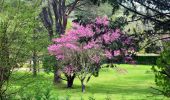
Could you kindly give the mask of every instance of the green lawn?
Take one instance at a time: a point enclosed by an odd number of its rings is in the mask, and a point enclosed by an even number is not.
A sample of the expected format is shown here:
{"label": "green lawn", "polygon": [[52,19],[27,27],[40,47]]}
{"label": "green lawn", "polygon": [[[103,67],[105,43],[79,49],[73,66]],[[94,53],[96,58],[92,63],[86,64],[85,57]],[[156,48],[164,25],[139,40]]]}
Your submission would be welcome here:
{"label": "green lawn", "polygon": [[[102,69],[100,73],[99,77],[95,77],[91,78],[90,82],[88,83],[87,84],[85,93],[81,93],[81,89],[80,82],[78,79],[75,80],[74,85],[72,89],[67,89],[64,81],[62,84],[54,86],[52,81],[53,79],[53,74],[47,74],[41,73],[35,78],[32,77],[31,74],[17,73],[15,73],[15,74],[11,80],[11,92],[14,88],[16,90],[20,87],[25,87],[18,93],[21,95],[40,95],[41,93],[45,93],[49,88],[50,92],[50,96],[51,100],[57,100],[58,97],[59,99],[60,100],[68,100],[65,98],[69,97],[72,100],[81,100],[81,98],[83,98],[82,100],[86,100],[91,99],[89,100],[94,100],[89,98],[95,98],[95,100],[165,100],[169,100],[168,99],[160,95],[152,94],[156,91],[151,88],[151,87],[155,87],[154,80],[154,76],[152,72],[151,71],[151,66],[141,65],[118,65],[119,67],[124,69],[128,72],[124,72],[116,71],[116,69],[106,68]],[[15,95],[16,96],[19,98],[19,96]],[[16,80],[19,79],[21,80]]]}

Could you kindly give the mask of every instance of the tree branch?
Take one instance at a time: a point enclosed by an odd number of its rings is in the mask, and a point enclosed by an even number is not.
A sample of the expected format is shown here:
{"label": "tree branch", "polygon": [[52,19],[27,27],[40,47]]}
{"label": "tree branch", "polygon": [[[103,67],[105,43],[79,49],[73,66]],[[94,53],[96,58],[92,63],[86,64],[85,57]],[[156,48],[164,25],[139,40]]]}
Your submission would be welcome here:
{"label": "tree branch", "polygon": [[141,50],[145,48],[155,42],[159,40],[161,40],[170,39],[170,37],[164,37],[166,38],[161,38],[154,40],[151,42],[147,44],[140,49]]}
{"label": "tree branch", "polygon": [[148,9],[149,9],[155,12],[161,14],[159,15],[163,15],[169,17],[170,17],[170,15],[167,15],[167,14],[154,9],[148,6],[143,4],[143,3],[138,2],[139,4],[147,8]]}
{"label": "tree branch", "polygon": [[136,11],[120,3],[118,3],[119,5],[128,10],[139,15],[151,20],[152,20],[158,23],[164,23],[162,21],[155,19],[151,17],[138,12],[139,11]]}
{"label": "tree branch", "polygon": [[67,7],[67,9],[66,14],[69,15],[74,9],[79,2],[81,0],[75,0],[72,4]]}

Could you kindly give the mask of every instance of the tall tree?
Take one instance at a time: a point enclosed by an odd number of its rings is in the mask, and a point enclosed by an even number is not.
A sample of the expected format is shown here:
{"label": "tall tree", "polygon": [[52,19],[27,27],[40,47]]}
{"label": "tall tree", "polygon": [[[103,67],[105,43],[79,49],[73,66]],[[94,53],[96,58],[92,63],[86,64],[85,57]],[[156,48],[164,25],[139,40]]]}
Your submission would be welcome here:
{"label": "tall tree", "polygon": [[[38,60],[38,56],[43,55],[41,54],[42,52],[45,53],[44,50],[44,48],[45,50],[49,42],[47,37],[45,33],[46,32],[44,28],[43,30],[43,27],[41,26],[43,26],[38,15],[39,15],[39,8],[40,10],[39,6],[33,5],[34,6],[30,7],[30,12],[27,14],[30,14],[30,19],[28,25],[30,29],[29,38],[28,36],[27,44],[28,48],[26,48],[30,50],[30,55],[33,55],[30,57],[33,64],[32,66],[33,68],[32,67],[33,71],[32,69],[33,73],[33,76],[36,76],[37,72]],[[35,11],[34,9],[36,8],[37,10]]]}
{"label": "tall tree", "polygon": [[[44,0],[47,1],[47,6],[43,7],[42,10],[41,14],[40,15],[42,20],[44,24],[44,25],[48,31],[48,32],[50,39],[52,39],[54,35],[55,32],[57,35],[64,34],[65,32],[66,27],[67,25],[67,21],[69,17],[70,14],[76,9],[81,9],[81,5],[82,6],[90,3],[95,4],[98,2],[95,0],[68,0],[70,1],[62,0]],[[119,7],[116,2],[111,2],[112,0],[109,2],[112,6],[113,7],[112,12],[115,12]],[[55,25],[55,28],[52,27]],[[54,14],[54,19],[53,17]],[[99,2],[98,4],[100,4]]]}
{"label": "tall tree", "polygon": [[[30,28],[28,24],[30,20],[29,12],[30,2],[26,1],[14,0],[13,1],[9,0],[1,0],[0,19],[0,99],[3,100],[7,99],[8,98],[6,94],[10,92],[9,91],[7,92],[8,88],[9,88],[8,85],[9,80],[14,68],[16,68],[21,65],[27,61],[30,55],[29,56],[29,51],[26,46],[27,46],[27,40],[29,36]],[[35,1],[35,4],[37,4],[37,1]]]}
{"label": "tall tree", "polygon": [[[57,36],[61,34],[64,34],[67,24],[68,16],[74,9],[78,4],[79,6],[79,1],[81,0],[76,0],[66,3],[66,0],[47,0],[47,6],[46,6],[42,8],[42,12],[40,14],[41,20],[42,20],[44,25],[48,31],[49,38],[51,41],[54,36],[54,35],[58,35]],[[54,83],[59,83],[61,82],[60,75],[61,77],[60,73],[59,68],[55,68],[54,71]],[[53,20],[53,14],[55,18]],[[55,27],[55,28],[52,27],[55,25]],[[54,20],[55,22],[55,23],[54,25]]]}

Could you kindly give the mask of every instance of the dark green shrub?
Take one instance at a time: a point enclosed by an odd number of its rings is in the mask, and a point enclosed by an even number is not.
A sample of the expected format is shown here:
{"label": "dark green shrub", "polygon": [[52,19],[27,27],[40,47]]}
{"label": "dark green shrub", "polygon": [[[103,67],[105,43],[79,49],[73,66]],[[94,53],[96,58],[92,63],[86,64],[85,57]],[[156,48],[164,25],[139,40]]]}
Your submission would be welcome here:
{"label": "dark green shrub", "polygon": [[170,49],[166,49],[168,50],[165,50],[161,53],[160,58],[157,59],[157,66],[153,67],[152,70],[154,71],[155,77],[155,82],[156,84],[159,88],[159,92],[160,92],[166,96],[170,97]]}
{"label": "dark green shrub", "polygon": [[42,64],[43,62],[43,67],[46,73],[47,72],[48,73],[53,71],[55,66],[57,65],[57,61],[55,56],[46,55],[43,57]]}
{"label": "dark green shrub", "polygon": [[138,55],[134,57],[134,60],[138,63],[136,64],[141,64],[152,65],[156,65],[156,62],[159,57],[159,55]]}

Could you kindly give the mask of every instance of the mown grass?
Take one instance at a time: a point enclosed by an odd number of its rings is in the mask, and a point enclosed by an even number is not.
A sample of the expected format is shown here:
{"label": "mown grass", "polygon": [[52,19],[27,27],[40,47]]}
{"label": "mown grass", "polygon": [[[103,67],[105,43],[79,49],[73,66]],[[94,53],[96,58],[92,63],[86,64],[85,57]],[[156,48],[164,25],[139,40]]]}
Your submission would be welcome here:
{"label": "mown grass", "polygon": [[35,95],[35,96],[44,93],[48,90],[50,91],[50,100],[57,100],[57,98],[60,100],[94,100],[92,99],[99,100],[167,100],[169,99],[161,95],[153,94],[156,92],[150,87],[155,87],[154,78],[154,76],[151,70],[151,66],[143,65],[118,65],[118,68],[123,68],[123,71],[115,71],[118,69],[107,68],[103,68],[100,73],[99,77],[92,77],[88,84],[87,82],[86,88],[86,92],[85,93],[81,93],[81,88],[80,81],[77,79],[75,80],[74,85],[72,89],[67,89],[65,84],[67,83],[63,82],[62,84],[54,85],[53,82],[53,75],[51,72],[50,74],[40,73],[37,77],[33,78],[31,74],[31,73],[18,72],[13,74],[13,76],[10,81],[10,92],[14,90],[17,91],[22,87],[22,88],[17,94],[13,95],[19,99],[19,96],[30,95],[30,96]]}

